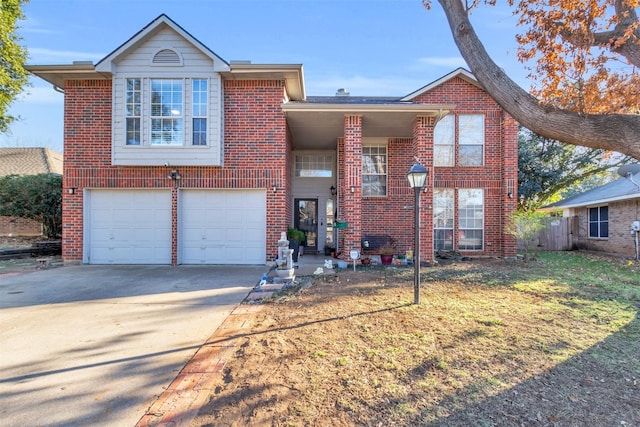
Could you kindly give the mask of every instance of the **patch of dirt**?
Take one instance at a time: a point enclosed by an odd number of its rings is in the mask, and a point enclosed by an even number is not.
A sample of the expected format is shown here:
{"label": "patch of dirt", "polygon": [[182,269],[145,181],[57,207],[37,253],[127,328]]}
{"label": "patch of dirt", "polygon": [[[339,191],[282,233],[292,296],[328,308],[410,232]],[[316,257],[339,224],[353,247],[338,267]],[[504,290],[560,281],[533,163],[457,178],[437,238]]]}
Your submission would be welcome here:
{"label": "patch of dirt", "polygon": [[[40,269],[57,267],[62,265],[62,259],[60,255],[49,255],[45,256],[40,256],[36,257],[32,256],[20,258],[4,259],[0,259],[0,275],[7,274],[18,274],[36,271]],[[0,236],[0,249],[24,249],[33,247],[36,243],[48,240],[42,236],[30,237],[18,237]]]}
{"label": "patch of dirt", "polygon": [[[341,271],[337,276],[315,277],[312,285],[276,299],[256,314],[234,357],[226,363],[223,377],[191,426],[572,426],[595,425],[640,426],[640,280],[636,280],[637,266],[597,257],[594,269],[601,282],[590,281],[589,286],[571,284],[574,266],[585,266],[579,275],[592,278],[591,256],[557,254],[533,263],[510,263],[500,260],[449,261],[438,266],[422,269],[421,304],[414,305],[413,268],[369,268]],[[621,282],[624,294],[613,290]]]}

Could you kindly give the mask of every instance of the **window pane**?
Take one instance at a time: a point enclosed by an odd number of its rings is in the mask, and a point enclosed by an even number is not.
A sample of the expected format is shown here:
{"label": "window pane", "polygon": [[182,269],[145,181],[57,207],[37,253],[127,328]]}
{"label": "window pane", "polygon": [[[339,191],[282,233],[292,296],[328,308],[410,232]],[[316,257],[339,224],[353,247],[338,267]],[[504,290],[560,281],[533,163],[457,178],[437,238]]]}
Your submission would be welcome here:
{"label": "window pane", "polygon": [[362,146],[362,196],[383,196],[387,195],[387,149],[386,145]]}
{"label": "window pane", "polygon": [[591,222],[589,225],[589,237],[597,238],[598,237],[598,223],[596,222]]}
{"label": "window pane", "polygon": [[126,145],[140,145],[141,141],[140,138],[140,118],[126,118]]}
{"label": "window pane", "polygon": [[164,144],[179,145],[183,144],[184,132],[182,115],[183,111],[182,98],[183,100],[183,80],[161,79],[153,79],[151,82],[151,144]]}
{"label": "window pane", "polygon": [[299,154],[295,156],[295,176],[300,177],[307,177],[311,178],[322,177],[333,177],[333,156],[329,155],[321,155]]}
{"label": "window pane", "polygon": [[125,105],[126,127],[125,131],[126,133],[125,140],[126,145],[141,145],[141,79],[127,79],[126,82]]}
{"label": "window pane", "polygon": [[458,249],[463,250],[483,250],[484,208],[484,194],[482,189],[461,189],[458,193],[458,220],[459,224],[458,237]]}
{"label": "window pane", "polygon": [[598,219],[598,208],[589,208],[589,220],[592,221],[597,221]]}
{"label": "window pane", "polygon": [[459,145],[484,145],[484,116],[480,114],[464,114],[459,116]]}
{"label": "window pane", "polygon": [[604,206],[600,207],[600,221],[607,221],[608,219],[608,206]]}
{"label": "window pane", "polygon": [[157,117],[164,117],[181,116],[183,111],[182,104],[182,80],[151,80],[151,115]]}
{"label": "window pane", "polygon": [[151,119],[151,144],[169,144],[173,145],[178,144],[182,144],[183,124],[181,119]]}
{"label": "window pane", "polygon": [[459,166],[483,166],[483,146],[472,145],[470,146],[462,146],[462,144],[459,148]]}
{"label": "window pane", "polygon": [[451,115],[447,115],[438,122],[434,130],[434,166],[454,166],[454,155],[455,127],[455,117]]}
{"label": "window pane", "polygon": [[193,145],[206,145],[206,119],[202,118],[193,118]]}
{"label": "window pane", "polygon": [[600,223],[600,233],[599,237],[602,238],[607,238],[608,236],[608,221],[605,221]]}
{"label": "window pane", "polygon": [[438,145],[434,145],[434,166],[454,166],[454,146]]}
{"label": "window pane", "polygon": [[433,203],[434,233],[434,250],[453,250],[454,220],[454,189],[434,189]]}

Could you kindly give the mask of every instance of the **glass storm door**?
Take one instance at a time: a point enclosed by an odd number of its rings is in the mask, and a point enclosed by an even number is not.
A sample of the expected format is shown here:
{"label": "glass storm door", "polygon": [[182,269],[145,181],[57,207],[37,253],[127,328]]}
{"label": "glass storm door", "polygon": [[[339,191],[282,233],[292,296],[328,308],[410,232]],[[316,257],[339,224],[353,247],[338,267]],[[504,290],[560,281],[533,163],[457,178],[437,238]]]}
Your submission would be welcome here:
{"label": "glass storm door", "polygon": [[318,208],[317,210],[318,203],[317,199],[295,199],[294,227],[303,231],[306,235],[305,250],[313,251],[317,251],[318,247],[317,237],[318,235]]}

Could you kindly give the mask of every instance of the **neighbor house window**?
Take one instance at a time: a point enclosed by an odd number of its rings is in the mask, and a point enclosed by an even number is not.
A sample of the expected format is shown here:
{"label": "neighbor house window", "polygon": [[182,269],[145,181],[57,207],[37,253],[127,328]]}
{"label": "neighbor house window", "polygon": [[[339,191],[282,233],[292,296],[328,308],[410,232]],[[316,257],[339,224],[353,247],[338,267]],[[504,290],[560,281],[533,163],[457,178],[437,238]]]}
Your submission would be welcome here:
{"label": "neighbor house window", "polygon": [[208,92],[208,81],[205,79],[194,79],[192,83],[192,136],[193,134],[192,143],[194,145],[207,145],[207,140]]}
{"label": "neighbor house window", "polygon": [[467,114],[458,116],[458,120],[459,166],[482,166],[484,163],[484,115],[478,114]]}
{"label": "neighbor house window", "polygon": [[171,145],[175,146],[184,145],[204,146],[208,145],[209,97],[209,79],[191,79],[127,78],[125,82],[125,130],[126,138],[125,145]]}
{"label": "neighbor house window", "polygon": [[183,80],[161,79],[151,79],[151,145],[168,144],[183,144],[184,136],[183,125],[184,121],[183,112]]}
{"label": "neighbor house window", "polygon": [[608,238],[608,206],[599,206],[601,207],[589,208],[589,237],[594,238]]}
{"label": "neighbor house window", "polygon": [[314,154],[297,154],[295,157],[295,161],[294,172],[296,177],[324,178],[328,177],[332,177],[334,160],[332,155]]}
{"label": "neighbor house window", "polygon": [[387,145],[363,145],[362,150],[362,196],[387,196]]}
{"label": "neighbor house window", "polygon": [[141,79],[126,79],[126,105],[125,109],[126,123],[126,145],[141,145]]}
{"label": "neighbor house window", "polygon": [[482,189],[462,189],[458,191],[458,250],[483,250],[484,213],[484,194]]}
{"label": "neighbor house window", "polygon": [[434,250],[453,250],[454,224],[454,189],[434,189],[433,198],[433,212],[434,234]]}
{"label": "neighbor house window", "polygon": [[447,115],[440,120],[435,127],[434,132],[434,166],[454,166],[455,118],[453,115]]}

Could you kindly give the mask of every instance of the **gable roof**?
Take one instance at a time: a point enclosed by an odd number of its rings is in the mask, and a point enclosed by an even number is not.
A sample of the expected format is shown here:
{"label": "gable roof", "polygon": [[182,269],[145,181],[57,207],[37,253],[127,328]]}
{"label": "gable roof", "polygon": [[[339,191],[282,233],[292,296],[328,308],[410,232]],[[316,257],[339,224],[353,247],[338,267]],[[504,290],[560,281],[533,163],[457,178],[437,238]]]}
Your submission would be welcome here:
{"label": "gable roof", "polygon": [[633,181],[628,178],[622,178],[607,184],[603,185],[541,208],[542,211],[551,211],[559,209],[589,206],[618,201],[628,200],[636,198],[640,198],[640,172],[632,177]]}
{"label": "gable roof", "polygon": [[457,77],[482,89],[483,89],[473,74],[469,71],[461,67],[460,67],[440,78],[407,95],[400,100],[403,101],[410,101],[419,96],[427,92],[436,87],[441,85],[450,80]]}
{"label": "gable roof", "polygon": [[179,25],[172,20],[165,14],[161,14],[146,26],[96,64],[95,69],[99,72],[112,72],[112,62],[126,54],[155,33],[164,26],[168,26],[205,54],[207,56],[213,60],[214,66],[214,71],[230,71],[229,63],[216,54],[206,46]]}
{"label": "gable roof", "polygon": [[34,175],[44,173],[48,173],[63,174],[63,158],[62,154],[47,148],[39,147],[37,148],[0,148],[0,176],[14,175]]}

